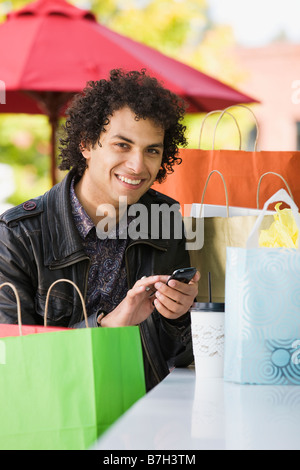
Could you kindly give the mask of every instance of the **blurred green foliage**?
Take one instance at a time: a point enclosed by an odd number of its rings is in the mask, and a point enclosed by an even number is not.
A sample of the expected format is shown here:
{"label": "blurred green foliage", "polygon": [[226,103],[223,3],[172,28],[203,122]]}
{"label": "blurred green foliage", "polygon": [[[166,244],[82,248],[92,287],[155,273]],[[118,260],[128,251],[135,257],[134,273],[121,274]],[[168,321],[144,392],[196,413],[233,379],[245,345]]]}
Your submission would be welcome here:
{"label": "blurred green foliage", "polygon": [[6,201],[15,205],[31,197],[37,196],[49,188],[50,182],[49,137],[50,137],[48,124],[46,116],[27,115],[19,114],[17,115],[0,115],[0,163],[6,163],[11,165],[14,169],[15,182],[16,192]]}

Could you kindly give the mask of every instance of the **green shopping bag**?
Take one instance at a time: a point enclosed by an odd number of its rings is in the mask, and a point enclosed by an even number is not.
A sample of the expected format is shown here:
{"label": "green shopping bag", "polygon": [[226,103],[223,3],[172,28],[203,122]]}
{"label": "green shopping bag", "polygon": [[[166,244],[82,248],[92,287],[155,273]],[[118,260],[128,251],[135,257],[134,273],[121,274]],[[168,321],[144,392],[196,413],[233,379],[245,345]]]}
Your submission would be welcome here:
{"label": "green shopping bag", "polygon": [[[89,448],[107,428],[136,401],[145,394],[145,384],[142,351],[139,328],[135,326],[115,328],[96,328],[74,329],[43,333],[1,338],[1,324],[0,327],[0,449],[28,450],[55,449],[66,450],[80,450]],[[75,284],[67,280],[59,280],[52,284],[48,292],[46,304],[47,309],[50,290],[56,282],[65,281],[72,283],[83,300],[79,290]],[[84,315],[87,323],[85,307],[83,302]]]}

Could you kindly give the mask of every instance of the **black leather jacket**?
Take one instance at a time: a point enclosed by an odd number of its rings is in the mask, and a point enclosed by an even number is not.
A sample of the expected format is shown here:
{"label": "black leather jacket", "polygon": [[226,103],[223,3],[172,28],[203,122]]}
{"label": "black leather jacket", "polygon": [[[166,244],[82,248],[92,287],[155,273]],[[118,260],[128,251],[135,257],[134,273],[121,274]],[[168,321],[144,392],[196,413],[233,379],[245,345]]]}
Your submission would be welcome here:
{"label": "black leather jacket", "polygon": [[[85,298],[87,287],[87,283],[90,261],[83,249],[81,239],[73,220],[69,194],[72,171],[60,182],[43,195],[11,209],[0,216],[0,283],[8,281],[15,285],[20,295],[23,324],[43,324],[46,295],[50,285],[56,280],[64,278],[74,280]],[[151,316],[140,325],[140,329],[143,348],[147,391],[169,374],[169,368],[175,366],[187,366],[193,361],[189,312],[178,320],[165,320],[155,309]],[[189,256],[185,246],[185,239],[174,239],[172,229],[169,239],[159,239],[151,240],[148,234],[137,240],[130,240],[125,256],[128,284],[129,289],[140,277],[155,274],[171,274],[174,269],[189,265]],[[48,326],[84,327],[82,304],[76,290],[68,283],[58,283],[52,289],[50,299],[47,322]],[[5,287],[0,290],[0,323],[17,323],[16,302],[11,289]],[[175,201],[150,189],[140,200],[149,209],[152,204],[173,204]],[[97,326],[95,314],[89,317],[89,326]]]}

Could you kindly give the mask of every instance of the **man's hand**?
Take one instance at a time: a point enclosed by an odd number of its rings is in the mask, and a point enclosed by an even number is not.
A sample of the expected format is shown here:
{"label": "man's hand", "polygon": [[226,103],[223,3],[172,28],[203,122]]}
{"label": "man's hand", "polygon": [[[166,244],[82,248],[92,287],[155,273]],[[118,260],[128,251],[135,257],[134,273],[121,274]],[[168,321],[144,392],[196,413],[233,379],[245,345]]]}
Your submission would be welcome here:
{"label": "man's hand", "polygon": [[154,305],[159,313],[166,318],[171,319],[177,319],[189,310],[198,294],[198,283],[200,279],[200,274],[197,270],[197,272],[191,281],[188,284],[172,279],[167,286],[167,282],[170,276],[162,276],[164,279],[155,283],[154,287],[157,289],[155,295]]}
{"label": "man's hand", "polygon": [[155,297],[151,295],[154,284],[158,282],[163,282],[163,276],[148,276],[150,277],[145,277],[137,281],[132,288],[128,291],[126,296],[118,306],[101,320],[101,327],[114,327],[136,325],[140,324],[143,321],[151,314],[154,308],[153,302]]}
{"label": "man's hand", "polygon": [[111,312],[101,320],[101,327],[113,327],[137,325],[146,319],[152,312],[155,306],[161,315],[169,319],[177,319],[188,311],[192,305],[198,293],[198,283],[200,278],[200,274],[198,271],[188,285],[179,281],[171,280],[167,286],[169,275],[159,275],[146,277],[138,280],[128,292],[123,301]]}

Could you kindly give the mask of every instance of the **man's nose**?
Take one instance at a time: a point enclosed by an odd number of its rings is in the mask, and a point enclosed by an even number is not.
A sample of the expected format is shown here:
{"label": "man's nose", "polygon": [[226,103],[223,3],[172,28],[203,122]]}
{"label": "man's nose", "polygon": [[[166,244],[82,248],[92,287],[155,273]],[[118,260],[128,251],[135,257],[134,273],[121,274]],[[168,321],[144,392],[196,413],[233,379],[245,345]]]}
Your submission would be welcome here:
{"label": "man's nose", "polygon": [[132,171],[137,174],[142,173],[145,167],[143,150],[139,149],[134,149],[128,156],[127,162],[127,167]]}

